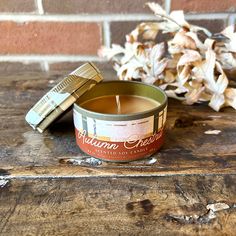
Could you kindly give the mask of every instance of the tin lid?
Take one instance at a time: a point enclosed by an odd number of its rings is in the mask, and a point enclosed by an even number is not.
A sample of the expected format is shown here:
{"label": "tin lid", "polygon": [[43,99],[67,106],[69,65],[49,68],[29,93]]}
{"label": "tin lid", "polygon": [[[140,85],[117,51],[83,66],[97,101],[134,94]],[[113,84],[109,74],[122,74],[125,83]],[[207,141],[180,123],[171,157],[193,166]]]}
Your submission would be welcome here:
{"label": "tin lid", "polygon": [[103,79],[100,72],[96,66],[92,63],[86,63],[81,66],[75,70],[66,77],[46,94],[30,109],[25,118],[28,123],[35,129],[37,129],[41,133],[54,121],[61,115],[83,94]]}

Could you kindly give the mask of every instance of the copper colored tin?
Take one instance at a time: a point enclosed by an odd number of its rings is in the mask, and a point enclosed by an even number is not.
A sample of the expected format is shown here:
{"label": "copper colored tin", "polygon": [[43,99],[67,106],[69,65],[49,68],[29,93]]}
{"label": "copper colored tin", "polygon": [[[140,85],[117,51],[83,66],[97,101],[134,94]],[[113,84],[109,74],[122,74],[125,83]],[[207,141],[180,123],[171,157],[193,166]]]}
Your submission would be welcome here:
{"label": "copper colored tin", "polygon": [[[148,157],[155,153],[162,146],[164,139],[164,129],[166,121],[167,109],[167,97],[163,91],[157,87],[138,82],[122,81],[109,81],[98,84],[79,98],[74,105],[74,120],[76,137],[76,141],[81,150],[92,156],[106,161],[121,162],[127,162]],[[81,107],[80,104],[94,98],[109,95],[132,95],[141,96],[152,99],[160,103],[160,105],[150,110],[132,114],[105,114],[87,110]]]}

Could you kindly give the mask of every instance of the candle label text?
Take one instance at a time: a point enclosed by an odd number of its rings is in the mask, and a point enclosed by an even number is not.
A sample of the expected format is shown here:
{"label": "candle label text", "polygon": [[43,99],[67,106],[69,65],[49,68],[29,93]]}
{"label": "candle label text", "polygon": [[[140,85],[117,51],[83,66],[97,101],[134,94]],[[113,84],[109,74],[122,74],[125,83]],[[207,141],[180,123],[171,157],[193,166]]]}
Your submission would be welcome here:
{"label": "candle label text", "polygon": [[116,161],[129,161],[138,159],[144,157],[148,157],[157,151],[163,143],[163,131],[166,119],[166,109],[157,115],[135,120],[121,121],[111,121],[94,119],[90,117],[85,117],[76,111],[74,111],[74,119],[76,130],[75,129],[77,143],[83,151],[92,156],[107,160]]}

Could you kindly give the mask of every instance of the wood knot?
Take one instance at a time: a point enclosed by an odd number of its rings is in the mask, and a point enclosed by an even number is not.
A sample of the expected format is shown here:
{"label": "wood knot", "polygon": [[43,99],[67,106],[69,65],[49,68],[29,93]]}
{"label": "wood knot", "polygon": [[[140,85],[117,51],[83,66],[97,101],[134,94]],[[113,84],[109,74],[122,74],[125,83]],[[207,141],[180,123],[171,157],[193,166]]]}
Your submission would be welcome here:
{"label": "wood knot", "polygon": [[149,199],[147,199],[140,201],[130,202],[126,204],[126,210],[130,212],[131,213],[133,214],[131,215],[136,215],[136,213],[139,214],[147,215],[151,213],[152,212],[154,207],[155,207]]}
{"label": "wood knot", "polygon": [[174,127],[181,128],[193,126],[194,122],[194,118],[190,116],[181,116],[175,120],[175,122]]}
{"label": "wood knot", "polygon": [[196,122],[199,121],[205,121],[212,120],[212,118],[207,117],[209,118],[199,116],[187,115],[181,115],[180,117],[175,120],[175,122],[174,127],[179,128],[191,127],[192,126],[199,125],[194,123]]}

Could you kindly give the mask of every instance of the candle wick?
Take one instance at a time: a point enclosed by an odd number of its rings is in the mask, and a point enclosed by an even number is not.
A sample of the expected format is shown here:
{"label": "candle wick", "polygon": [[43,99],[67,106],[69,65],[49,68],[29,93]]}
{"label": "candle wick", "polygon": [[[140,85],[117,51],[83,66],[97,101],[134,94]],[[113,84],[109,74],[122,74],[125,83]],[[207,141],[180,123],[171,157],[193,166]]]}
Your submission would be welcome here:
{"label": "candle wick", "polygon": [[117,113],[120,114],[121,112],[121,107],[120,100],[120,96],[118,95],[116,95],[116,101],[117,109]]}

